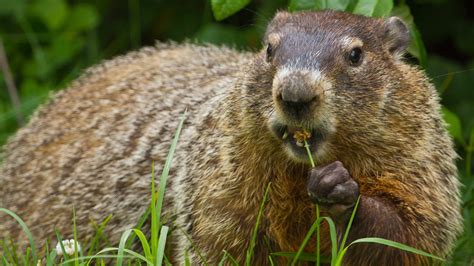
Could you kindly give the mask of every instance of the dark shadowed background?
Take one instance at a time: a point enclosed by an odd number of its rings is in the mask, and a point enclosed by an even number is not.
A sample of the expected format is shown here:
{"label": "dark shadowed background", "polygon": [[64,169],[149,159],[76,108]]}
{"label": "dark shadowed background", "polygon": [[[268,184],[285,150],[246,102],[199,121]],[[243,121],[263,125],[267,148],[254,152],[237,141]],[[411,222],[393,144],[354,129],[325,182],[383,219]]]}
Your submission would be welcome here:
{"label": "dark shadowed background", "polygon": [[[156,40],[166,41],[170,40],[179,41],[206,42],[229,45],[242,49],[256,50],[260,48],[260,38],[265,26],[276,10],[288,8],[288,1],[276,0],[270,1],[254,0],[241,11],[220,22],[215,21],[209,0],[82,0],[0,0],[0,34],[13,82],[6,86],[5,63],[0,74],[0,147],[7,139],[50,94],[65,87],[88,67],[101,61],[140,47],[154,44]],[[396,6],[405,3],[409,6],[427,51],[426,70],[440,93],[445,110],[444,114],[456,143],[460,157],[458,164],[464,185],[463,189],[465,232],[458,245],[454,256],[459,263],[474,261],[474,201],[471,168],[471,154],[474,150],[474,0],[416,0],[411,1],[395,1]],[[13,90],[18,94],[19,101],[12,100]]]}

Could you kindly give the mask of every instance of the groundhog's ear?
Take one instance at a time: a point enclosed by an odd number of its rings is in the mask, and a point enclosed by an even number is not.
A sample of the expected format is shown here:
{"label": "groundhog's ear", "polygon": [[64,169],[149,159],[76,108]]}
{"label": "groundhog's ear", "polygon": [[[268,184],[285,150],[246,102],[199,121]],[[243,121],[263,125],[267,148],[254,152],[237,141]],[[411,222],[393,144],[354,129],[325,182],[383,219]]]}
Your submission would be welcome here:
{"label": "groundhog's ear", "polygon": [[389,47],[389,51],[392,53],[400,54],[404,52],[408,46],[410,41],[410,32],[408,28],[404,22],[400,18],[396,17],[390,17],[385,20],[384,25],[384,38]]}

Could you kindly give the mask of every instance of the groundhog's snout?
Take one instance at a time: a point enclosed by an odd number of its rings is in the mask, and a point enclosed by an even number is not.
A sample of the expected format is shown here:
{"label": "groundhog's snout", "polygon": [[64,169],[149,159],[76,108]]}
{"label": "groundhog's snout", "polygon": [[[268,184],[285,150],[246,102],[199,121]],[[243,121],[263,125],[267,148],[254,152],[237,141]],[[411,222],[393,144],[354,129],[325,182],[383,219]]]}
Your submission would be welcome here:
{"label": "groundhog's snout", "polygon": [[278,109],[286,116],[291,119],[302,120],[310,117],[315,111],[321,103],[322,89],[321,75],[318,71],[304,70],[292,70],[284,69],[279,71],[278,71],[274,79],[273,90],[274,99]]}

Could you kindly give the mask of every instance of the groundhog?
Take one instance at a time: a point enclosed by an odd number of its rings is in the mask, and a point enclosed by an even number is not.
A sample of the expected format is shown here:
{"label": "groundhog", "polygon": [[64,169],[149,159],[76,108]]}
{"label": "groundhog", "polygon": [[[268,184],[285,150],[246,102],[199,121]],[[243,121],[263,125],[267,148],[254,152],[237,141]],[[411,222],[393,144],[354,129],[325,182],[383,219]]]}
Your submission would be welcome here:
{"label": "groundhog", "polygon": [[[181,115],[187,110],[186,120],[175,154],[165,197],[164,215],[174,228],[171,238],[174,263],[183,264],[185,251],[194,265],[202,262],[196,250],[211,264],[218,263],[226,250],[240,262],[244,261],[265,189],[271,183],[252,259],[254,265],[267,265],[269,252],[297,250],[315,219],[315,203],[319,204],[322,214],[335,220],[341,237],[359,195],[360,201],[349,236],[349,241],[364,237],[379,237],[399,242],[447,258],[461,229],[459,184],[455,164],[456,155],[440,114],[439,96],[421,69],[404,62],[404,54],[410,39],[407,27],[399,18],[371,18],[333,11],[295,13],[279,12],[268,25],[263,41],[264,48],[257,53],[239,52],[222,46],[167,43],[129,53],[92,68],[65,90],[57,94],[34,114],[30,122],[8,141],[0,174],[0,205],[15,212],[25,220],[39,243],[55,238],[54,227],[65,237],[71,236],[72,206],[76,211],[79,243],[92,236],[91,220],[98,222],[110,214],[114,216],[105,229],[113,245],[123,231],[134,226],[149,204],[152,161],[160,172]],[[430,263],[427,258],[377,244],[357,244],[350,248],[343,261],[347,265],[420,265]],[[14,220],[2,214],[0,226],[1,237],[9,236],[21,243],[23,235]],[[311,168],[304,143],[295,136],[303,131],[308,135],[307,143],[317,165]],[[322,253],[329,255],[330,246],[327,227],[322,227]],[[313,241],[307,250],[315,250]]]}

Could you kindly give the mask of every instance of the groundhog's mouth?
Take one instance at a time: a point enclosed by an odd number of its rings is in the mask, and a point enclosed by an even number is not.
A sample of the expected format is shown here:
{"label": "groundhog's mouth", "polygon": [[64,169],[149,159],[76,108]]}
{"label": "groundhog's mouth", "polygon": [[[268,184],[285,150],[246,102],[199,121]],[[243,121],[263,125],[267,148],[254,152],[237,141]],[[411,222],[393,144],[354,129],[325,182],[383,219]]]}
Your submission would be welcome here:
{"label": "groundhog's mouth", "polygon": [[314,128],[306,129],[299,127],[291,126],[277,123],[272,125],[272,130],[275,136],[282,141],[285,146],[291,151],[292,155],[302,160],[308,160],[308,155],[305,147],[304,138],[309,146],[311,152],[315,153],[318,148],[319,144],[323,142],[325,134],[322,129]]}

